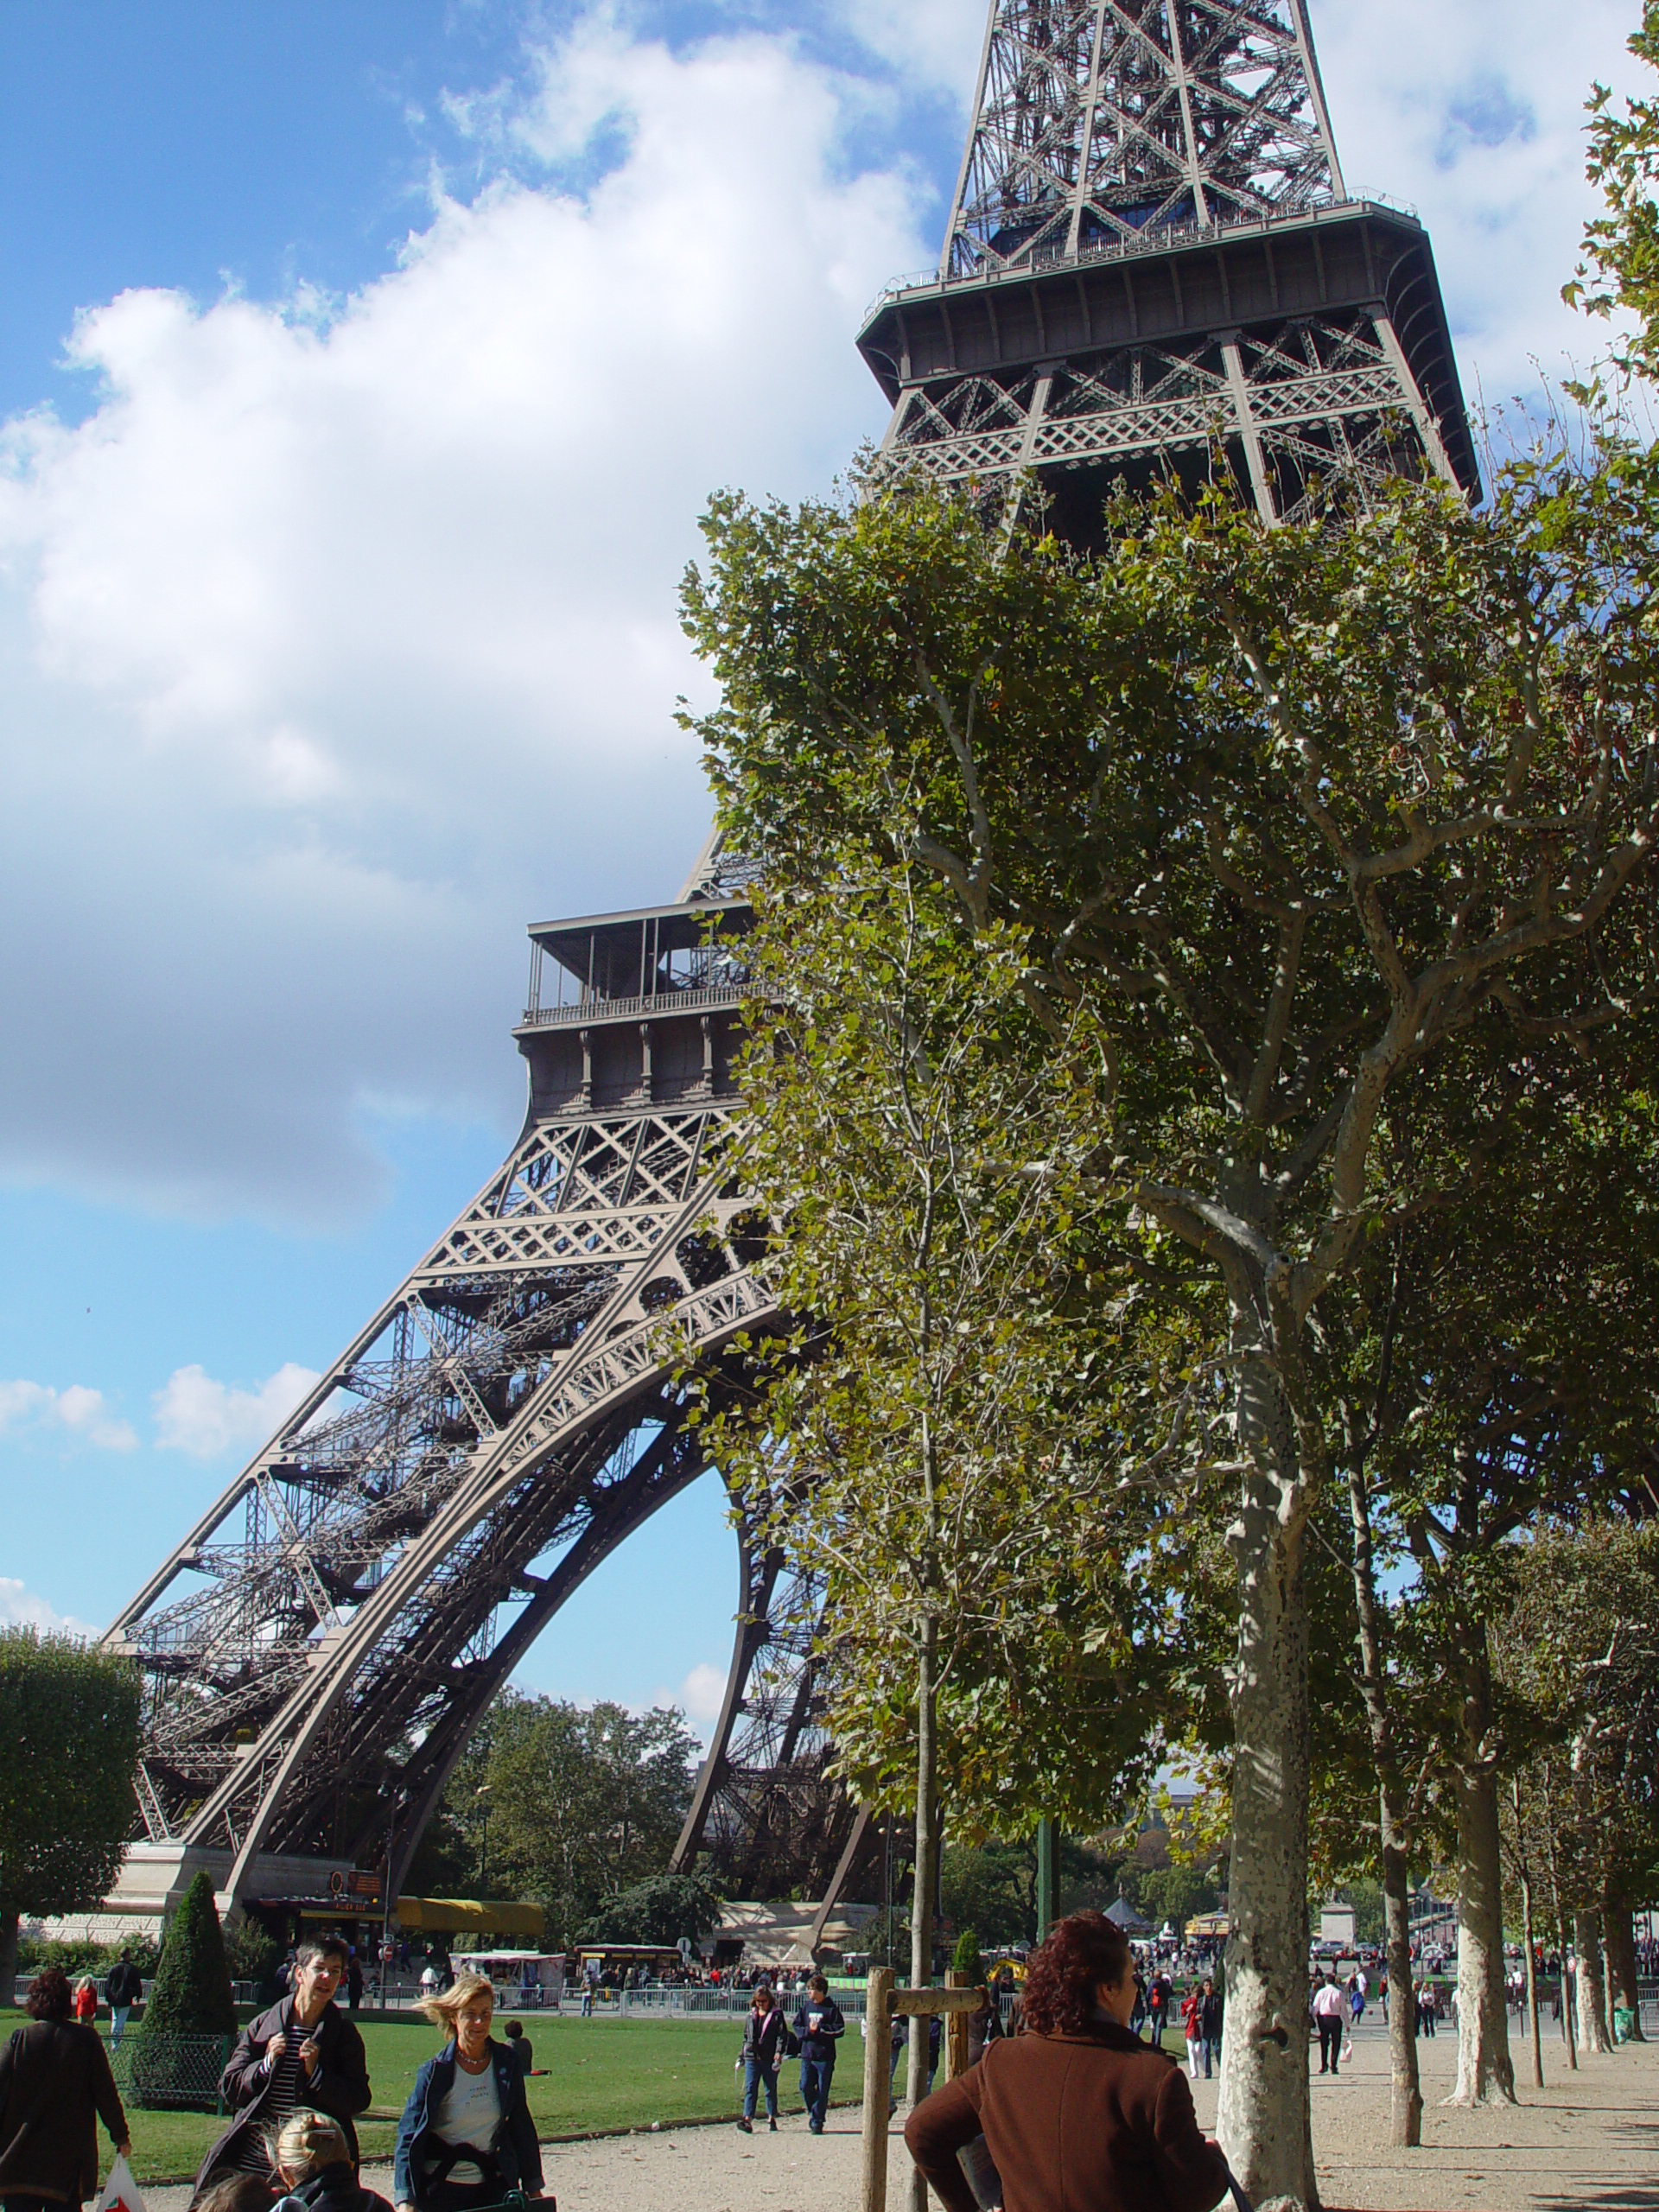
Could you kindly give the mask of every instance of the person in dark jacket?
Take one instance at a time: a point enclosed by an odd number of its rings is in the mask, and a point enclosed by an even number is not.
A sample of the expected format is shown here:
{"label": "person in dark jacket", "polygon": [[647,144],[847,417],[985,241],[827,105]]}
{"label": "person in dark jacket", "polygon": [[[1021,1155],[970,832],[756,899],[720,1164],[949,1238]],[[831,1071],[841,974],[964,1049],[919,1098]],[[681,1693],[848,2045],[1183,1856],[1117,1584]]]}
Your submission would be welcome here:
{"label": "person in dark jacket", "polygon": [[210,2150],[195,2179],[195,2198],[229,2171],[245,2171],[269,2177],[268,2138],[301,2106],[324,2113],[340,2122],[354,2166],[359,2154],[352,2119],[369,2107],[371,2094],[365,2049],[358,2028],[332,2002],[346,1966],[346,1947],[341,1938],[302,1943],[296,1953],[293,1992],[244,2028],[220,2079],[219,2093],[236,2117]]}
{"label": "person in dark jacket", "polygon": [[1224,2007],[1224,1995],[1212,1977],[1206,1977],[1204,1985],[1204,1999],[1200,2024],[1205,2049],[1205,2077],[1220,2064]]}
{"label": "person in dark jacket", "polygon": [[535,2126],[528,2110],[523,2069],[510,2047],[491,2037],[495,1994],[490,1981],[476,1974],[462,1973],[443,1993],[423,1999],[415,2009],[446,2032],[445,2047],[421,2067],[399,2123],[394,2160],[394,2194],[399,2212],[467,2212],[467,2208],[499,2202],[509,2190],[539,2197],[543,2176]]}
{"label": "person in dark jacket", "polygon": [[1004,2212],[1050,2212],[1057,2204],[1087,2212],[1211,2212],[1230,2186],[1225,2158],[1198,2129],[1188,2082],[1176,2060],[1130,2032],[1135,1992],[1130,1954],[1122,1931],[1103,1915],[1089,1910],[1064,1919],[1030,1961],[1024,1988],[1023,2032],[989,2047],[980,2064],[949,2082],[912,2112],[905,2138],[916,2165],[950,2212],[976,2212],[976,2199],[957,2156],[982,2133],[1001,2180]]}
{"label": "person in dark jacket", "polygon": [[0,2053],[0,2191],[8,2212],[35,2212],[35,2208],[78,2206],[98,2191],[96,2117],[101,2117],[118,2155],[130,2149],[127,2123],[102,2041],[93,2029],[71,2021],[72,1994],[67,1976],[58,1968],[47,1968],[31,1981],[26,2002],[30,2024],[14,2031]]}
{"label": "person in dark jacket", "polygon": [[743,2112],[736,2125],[742,2132],[752,2132],[759,2091],[764,2085],[770,2132],[777,2132],[777,2088],[779,2070],[794,2040],[766,1983],[756,1986],[745,2026],[741,2057],[744,2075]]}
{"label": "person in dark jacket", "polygon": [[272,2145],[271,2158],[276,2178],[284,2192],[279,2202],[281,2212],[391,2212],[384,2198],[359,2184],[341,2124],[326,2114],[301,2107],[282,2126]]}
{"label": "person in dark jacket", "polygon": [[988,2044],[1001,2038],[1005,2032],[1002,2023],[996,1985],[991,1984],[983,1990],[981,2005],[968,2018],[968,2064],[978,2065]]}
{"label": "person in dark jacket", "polygon": [[111,1969],[105,1983],[105,1997],[111,2012],[111,2047],[118,2046],[122,2041],[132,2007],[143,2000],[143,1980],[127,1952],[124,1949],[116,1966]]}
{"label": "person in dark jacket", "polygon": [[845,2032],[844,2015],[830,1994],[827,1977],[815,1973],[809,1980],[806,1994],[797,2012],[793,2032],[798,2043],[800,2060],[800,2093],[808,2113],[810,2132],[818,2135],[823,2132],[839,2039]]}

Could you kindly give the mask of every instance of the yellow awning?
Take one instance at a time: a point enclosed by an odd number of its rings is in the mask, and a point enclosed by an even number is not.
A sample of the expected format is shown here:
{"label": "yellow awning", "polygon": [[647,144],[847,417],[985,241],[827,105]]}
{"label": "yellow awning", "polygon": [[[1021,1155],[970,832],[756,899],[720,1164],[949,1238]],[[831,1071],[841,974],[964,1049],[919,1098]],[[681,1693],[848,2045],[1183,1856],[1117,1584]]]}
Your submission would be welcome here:
{"label": "yellow awning", "polygon": [[544,1934],[545,1916],[541,1906],[531,1902],[486,1901],[400,1896],[395,1904],[395,1917],[405,1931],[434,1934],[474,1933],[485,1935],[527,1936],[539,1946]]}

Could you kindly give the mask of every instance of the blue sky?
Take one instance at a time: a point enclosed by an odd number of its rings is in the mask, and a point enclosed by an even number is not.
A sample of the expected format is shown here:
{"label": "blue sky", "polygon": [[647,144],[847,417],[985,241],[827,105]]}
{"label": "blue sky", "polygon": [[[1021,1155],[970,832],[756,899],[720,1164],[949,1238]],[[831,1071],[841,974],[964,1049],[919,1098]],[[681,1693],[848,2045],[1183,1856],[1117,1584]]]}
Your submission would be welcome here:
{"label": "blue sky", "polygon": [[[55,0],[0,13],[0,1616],[102,1624],[262,1435],[305,1372],[322,1368],[502,1156],[523,1105],[510,1029],[524,979],[524,923],[668,895],[702,838],[707,809],[674,697],[708,696],[675,623],[675,591],[708,490],[724,482],[789,497],[823,488],[882,412],[850,340],[868,296],[935,255],[982,28],[982,0],[756,0],[749,6],[531,7],[486,0]],[[1622,47],[1637,8],[1588,0],[1564,20],[1546,0],[1316,0],[1315,26],[1349,182],[1416,204],[1431,226],[1468,390],[1500,398],[1589,348],[1557,297],[1585,213],[1579,108],[1591,78],[1634,84]],[[540,1643],[524,1679],[563,1694],[707,1701],[729,1646],[734,1560],[712,1479],[627,1546]]]}

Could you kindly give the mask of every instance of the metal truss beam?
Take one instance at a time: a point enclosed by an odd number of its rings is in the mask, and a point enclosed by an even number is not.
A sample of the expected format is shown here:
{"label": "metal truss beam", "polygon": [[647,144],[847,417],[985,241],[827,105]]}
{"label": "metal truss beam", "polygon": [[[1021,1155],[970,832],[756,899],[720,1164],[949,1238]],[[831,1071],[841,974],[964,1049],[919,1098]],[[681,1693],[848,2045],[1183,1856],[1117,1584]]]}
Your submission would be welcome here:
{"label": "metal truss beam", "polygon": [[[720,1401],[738,1382],[743,1340],[775,1325],[773,1297],[753,1267],[741,1167],[741,1099],[709,1077],[730,1055],[709,1050],[706,994],[695,982],[675,1005],[672,963],[652,982],[657,1074],[647,1039],[634,1084],[603,1112],[583,1103],[533,1115],[508,1159],[123,1612],[107,1640],[137,1658],[148,1682],[141,1810],[147,1836],[230,1851],[229,1893],[242,1894],[263,1852],[391,1859],[395,1883],[478,1720],[547,1622],[616,1546],[704,1470],[704,1454],[683,1417],[693,1367]],[[728,1790],[703,1789],[683,1846],[694,1856],[710,1821],[729,1845],[746,1815]],[[794,1650],[784,1656],[801,1713],[790,1742],[820,1796],[823,1761]],[[728,902],[734,864],[716,849],[704,855],[698,896],[721,895],[728,933],[747,910]],[[716,1753],[751,1786],[741,1684]],[[746,1670],[762,1677],[779,1656],[746,1621],[736,1633]],[[519,1033],[537,1092],[538,1057],[563,1048],[533,1026]],[[812,1870],[772,1855],[771,1877],[791,1888]]]}
{"label": "metal truss beam", "polygon": [[1303,0],[993,0],[982,56],[974,111],[938,270],[942,279],[1039,265],[1041,261],[1177,227],[1212,226],[1343,200],[1345,194]]}

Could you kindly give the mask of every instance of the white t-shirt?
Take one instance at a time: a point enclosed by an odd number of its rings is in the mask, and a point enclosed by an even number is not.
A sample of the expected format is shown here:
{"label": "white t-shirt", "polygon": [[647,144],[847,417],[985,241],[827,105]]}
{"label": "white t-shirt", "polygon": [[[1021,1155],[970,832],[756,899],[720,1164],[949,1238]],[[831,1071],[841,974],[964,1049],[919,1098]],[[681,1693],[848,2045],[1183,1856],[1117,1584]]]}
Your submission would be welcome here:
{"label": "white t-shirt", "polygon": [[435,2132],[442,2141],[453,2146],[464,2144],[487,2152],[493,2145],[501,2114],[493,2066],[487,2064],[481,2074],[470,2075],[457,2061],[452,2086],[442,2101],[435,2119]]}
{"label": "white t-shirt", "polygon": [[1321,1984],[1313,1999],[1313,2011],[1316,2017],[1327,2018],[1341,2014],[1344,2008],[1343,1993],[1337,1984],[1326,1981]]}

